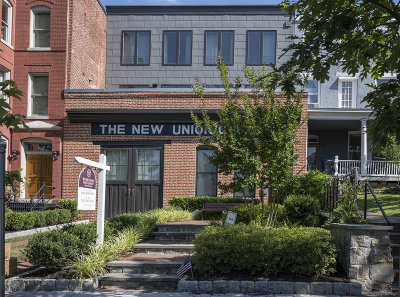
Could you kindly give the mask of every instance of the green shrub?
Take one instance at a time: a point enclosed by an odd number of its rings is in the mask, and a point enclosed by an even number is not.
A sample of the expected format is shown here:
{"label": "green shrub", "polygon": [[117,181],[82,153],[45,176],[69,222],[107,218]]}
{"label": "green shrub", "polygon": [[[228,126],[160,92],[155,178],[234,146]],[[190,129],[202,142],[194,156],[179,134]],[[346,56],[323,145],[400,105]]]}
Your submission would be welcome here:
{"label": "green shrub", "polygon": [[31,229],[36,226],[37,218],[37,212],[26,212],[28,213],[23,213],[22,217],[21,215],[21,219],[23,222],[23,230],[27,230]]}
{"label": "green shrub", "polygon": [[398,186],[392,187],[387,188],[382,191],[383,194],[388,194],[399,195],[400,193],[400,186],[396,185]]}
{"label": "green shrub", "polygon": [[59,216],[58,217],[58,223],[61,224],[68,223],[72,221],[71,212],[70,210],[66,209],[60,209],[58,210],[57,211]]}
{"label": "green shrub", "polygon": [[[246,198],[237,198],[223,197],[201,196],[196,197],[174,197],[168,201],[170,206],[179,207],[185,210],[193,212],[197,209],[200,210],[203,208],[203,203],[244,203]],[[258,199],[254,199],[256,204],[260,202]],[[248,201],[252,201],[249,198]]]}
{"label": "green shrub", "polygon": [[12,212],[10,213],[5,214],[5,226],[7,231],[19,231],[24,229],[25,221],[23,218],[24,214],[25,213]]}
{"label": "green shrub", "polygon": [[72,219],[77,219],[81,217],[81,211],[77,209],[77,205],[78,203],[76,199],[65,199],[58,201],[57,206],[60,209],[66,209],[70,211]]}
{"label": "green shrub", "polygon": [[56,225],[58,223],[59,219],[59,214],[57,210],[46,210],[48,211],[44,211],[45,215],[46,223],[46,225],[50,226],[52,225]]}
{"label": "green shrub", "polygon": [[5,214],[10,213],[13,211],[6,205],[5,208]]}
{"label": "green shrub", "polygon": [[267,276],[283,273],[292,273],[310,276],[328,275],[335,271],[336,255],[335,244],[329,231],[318,228],[303,227],[291,229],[287,228],[270,228],[261,226],[247,225],[240,224],[232,226],[209,226],[198,233],[194,242],[195,250],[192,260],[196,271],[203,276],[224,275],[228,276],[237,273],[244,273]]}
{"label": "green shrub", "polygon": [[289,222],[296,225],[307,226],[318,226],[320,222],[320,210],[321,212],[320,204],[318,198],[310,195],[291,195],[285,199],[284,204],[286,215]]}
{"label": "green shrub", "polygon": [[[239,223],[249,224],[251,222],[248,210],[245,204],[241,206],[231,207],[227,210],[237,213],[236,224]],[[279,224],[285,222],[285,214],[283,205],[278,205],[277,216],[276,222]],[[262,206],[263,205],[259,204],[254,206],[256,215],[256,222],[259,223],[261,222]],[[270,204],[266,204],[264,210],[264,224],[266,224],[269,213],[271,208]],[[253,220],[254,220],[254,211],[253,206],[249,205],[249,206]],[[222,215],[222,221],[225,221],[227,215],[227,211],[224,211]]]}
{"label": "green shrub", "polygon": [[46,226],[46,212],[42,211],[38,211],[37,213],[36,211],[36,219],[35,226],[37,227],[41,227]]}

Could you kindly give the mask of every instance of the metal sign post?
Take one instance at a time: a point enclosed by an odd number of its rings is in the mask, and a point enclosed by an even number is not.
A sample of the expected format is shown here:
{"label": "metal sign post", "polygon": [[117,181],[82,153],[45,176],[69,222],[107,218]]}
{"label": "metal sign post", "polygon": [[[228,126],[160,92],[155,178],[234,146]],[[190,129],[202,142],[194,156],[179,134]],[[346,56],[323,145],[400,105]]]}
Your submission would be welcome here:
{"label": "metal sign post", "polygon": [[106,170],[110,171],[110,167],[106,165],[106,156],[102,153],[99,158],[99,162],[92,161],[81,157],[75,157],[75,161],[82,164],[89,166],[94,167],[99,169],[98,184],[98,194],[97,215],[97,244],[99,245],[103,244],[104,240],[104,221],[105,201],[106,179]]}
{"label": "metal sign post", "polygon": [[6,142],[0,142],[0,279],[1,277],[0,284],[0,296],[3,297],[5,296],[5,162]]}

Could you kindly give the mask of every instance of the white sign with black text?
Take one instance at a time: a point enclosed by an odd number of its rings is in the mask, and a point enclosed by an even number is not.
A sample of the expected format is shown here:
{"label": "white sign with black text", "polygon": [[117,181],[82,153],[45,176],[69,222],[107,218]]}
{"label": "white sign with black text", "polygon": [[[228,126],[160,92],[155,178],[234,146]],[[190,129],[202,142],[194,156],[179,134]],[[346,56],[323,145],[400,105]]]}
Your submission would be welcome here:
{"label": "white sign with black text", "polygon": [[237,213],[229,211],[228,210],[227,216],[225,221],[225,225],[234,225],[236,221]]}

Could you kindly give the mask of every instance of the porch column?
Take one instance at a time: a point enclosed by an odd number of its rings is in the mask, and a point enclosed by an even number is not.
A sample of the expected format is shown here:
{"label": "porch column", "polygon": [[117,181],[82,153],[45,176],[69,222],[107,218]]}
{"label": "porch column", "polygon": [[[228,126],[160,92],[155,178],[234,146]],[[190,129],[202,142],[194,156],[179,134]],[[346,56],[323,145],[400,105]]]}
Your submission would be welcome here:
{"label": "porch column", "polygon": [[368,144],[367,137],[367,119],[361,119],[361,175],[365,175],[367,172],[367,161],[368,147],[367,142]]}

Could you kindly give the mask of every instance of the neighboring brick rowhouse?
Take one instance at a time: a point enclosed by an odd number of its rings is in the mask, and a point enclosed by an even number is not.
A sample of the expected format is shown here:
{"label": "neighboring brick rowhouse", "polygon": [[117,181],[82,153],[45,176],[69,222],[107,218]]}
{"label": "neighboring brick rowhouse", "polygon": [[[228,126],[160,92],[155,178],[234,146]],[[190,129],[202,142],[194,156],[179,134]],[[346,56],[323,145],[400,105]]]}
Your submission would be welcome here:
{"label": "neighboring brick rowhouse", "polygon": [[[63,197],[77,199],[77,179],[82,166],[74,162],[74,156],[80,156],[94,160],[98,159],[100,152],[100,145],[94,145],[93,142],[105,141],[110,142],[158,141],[169,140],[171,144],[165,144],[164,151],[163,206],[167,205],[169,199],[175,196],[195,196],[196,172],[196,148],[199,144],[197,137],[185,136],[105,136],[91,135],[91,123],[71,123],[66,113],[64,136],[64,153],[63,166],[64,170],[63,181]],[[174,109],[185,110],[198,109],[202,101],[191,92],[106,92],[98,91],[78,93],[74,91],[64,93],[66,110],[77,109],[82,110],[117,109],[121,110],[142,109]],[[297,152],[299,156],[299,160],[295,167],[295,173],[305,173],[306,167],[307,125],[303,124],[298,130],[298,139]],[[207,109],[219,109],[224,93],[220,92],[205,93],[204,103]],[[303,119],[307,116],[307,96],[303,96]],[[93,220],[96,216],[95,212],[87,212],[84,217]],[[122,117],[119,122],[127,122]],[[227,178],[220,175],[218,178]]]}
{"label": "neighboring brick rowhouse", "polygon": [[[16,0],[9,0],[13,8],[11,47],[0,41],[0,66],[10,71],[10,78],[16,81],[19,88],[23,93],[21,100],[11,99],[11,104],[13,112],[27,115],[29,100],[29,74],[48,73],[49,77],[48,94],[48,117],[28,116],[26,120],[26,124],[43,122],[39,128],[34,128],[30,134],[25,130],[8,130],[3,127],[0,128],[2,133],[9,141],[9,155],[12,150],[18,151],[20,155],[16,160],[9,158],[9,169],[14,170],[25,167],[25,156],[20,156],[23,152],[22,141],[29,139],[36,141],[51,141],[53,151],[59,152],[58,160],[53,160],[52,177],[52,183],[56,188],[53,192],[57,199],[61,199],[62,166],[63,150],[63,131],[58,129],[46,128],[49,124],[54,126],[63,127],[64,113],[64,106],[63,91],[66,87],[81,88],[103,88],[105,79],[105,46],[106,14],[99,2],[95,0],[32,0],[28,1]],[[32,36],[31,28],[32,14],[32,9],[41,6],[50,8],[50,48],[32,48],[31,40]],[[90,83],[88,77],[92,79]]]}
{"label": "neighboring brick rowhouse", "polygon": [[70,14],[68,38],[68,66],[66,86],[76,89],[99,88],[104,88],[105,82],[106,45],[106,13],[96,0],[75,0],[70,2],[69,6],[70,10]]}

